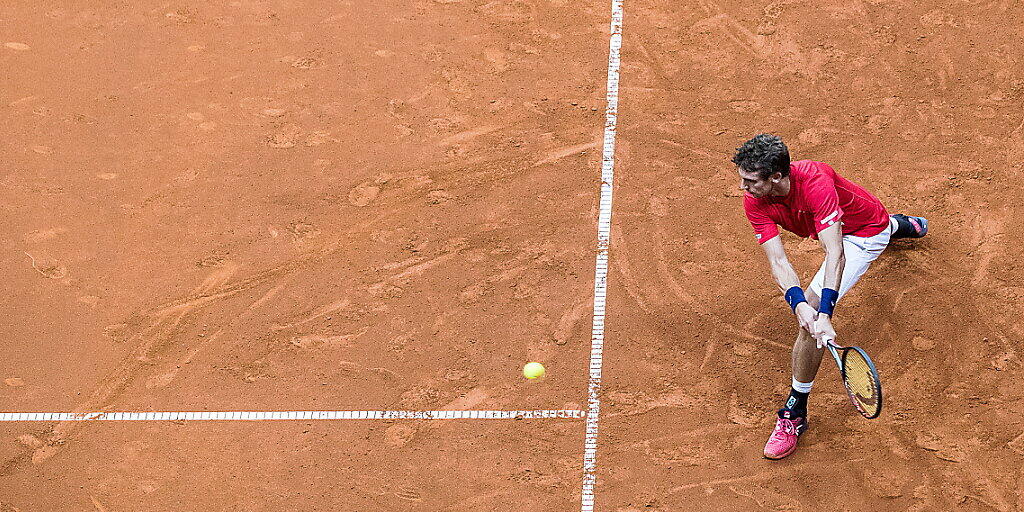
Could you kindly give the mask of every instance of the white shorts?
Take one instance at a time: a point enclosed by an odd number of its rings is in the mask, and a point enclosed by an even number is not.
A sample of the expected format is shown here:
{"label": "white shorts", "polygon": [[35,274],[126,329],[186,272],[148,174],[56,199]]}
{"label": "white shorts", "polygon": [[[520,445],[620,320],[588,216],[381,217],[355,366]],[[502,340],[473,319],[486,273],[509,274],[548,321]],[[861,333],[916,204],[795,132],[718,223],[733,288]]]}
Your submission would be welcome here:
{"label": "white shorts", "polygon": [[[884,250],[890,241],[891,236],[897,227],[896,220],[890,217],[889,226],[881,232],[871,237],[861,237],[850,235],[843,235],[843,244],[845,259],[845,264],[842,275],[839,292],[840,299],[845,295],[868,269],[870,265]],[[820,298],[824,283],[825,261],[810,283],[808,290]]]}

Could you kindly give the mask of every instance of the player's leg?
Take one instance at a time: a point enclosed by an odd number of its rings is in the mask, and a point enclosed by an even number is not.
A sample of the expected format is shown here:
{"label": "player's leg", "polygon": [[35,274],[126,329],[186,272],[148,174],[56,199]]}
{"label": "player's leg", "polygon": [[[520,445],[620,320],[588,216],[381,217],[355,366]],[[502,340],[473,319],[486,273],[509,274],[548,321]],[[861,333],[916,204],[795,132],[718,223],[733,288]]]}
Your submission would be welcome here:
{"label": "player's leg", "polygon": [[892,229],[892,239],[915,238],[920,238],[925,236],[928,231],[928,223],[927,219],[923,217],[909,216],[902,214],[895,214],[890,216],[891,224],[896,224]]}
{"label": "player's leg", "polygon": [[[823,350],[817,349],[815,340],[809,332],[800,327],[792,351],[792,364],[793,374],[791,391],[782,409],[777,411],[776,425],[764,449],[764,457],[771,459],[781,459],[795,451],[798,437],[807,429],[807,402],[816,373],[821,361]],[[809,304],[816,309],[820,301],[817,295],[808,291],[805,296]]]}

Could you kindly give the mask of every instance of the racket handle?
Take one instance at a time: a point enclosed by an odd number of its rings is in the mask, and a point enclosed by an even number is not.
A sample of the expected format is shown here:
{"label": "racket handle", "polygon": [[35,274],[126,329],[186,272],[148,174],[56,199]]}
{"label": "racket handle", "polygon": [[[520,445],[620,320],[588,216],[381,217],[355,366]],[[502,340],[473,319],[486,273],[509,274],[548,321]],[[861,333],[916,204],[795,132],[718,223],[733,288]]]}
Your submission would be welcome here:
{"label": "racket handle", "polygon": [[842,359],[837,350],[837,346],[834,342],[834,338],[828,337],[824,337],[825,344],[825,348],[827,348],[841,371],[843,370],[843,363]]}
{"label": "racket handle", "polygon": [[835,343],[835,338],[830,336],[825,335],[820,338],[817,341],[821,343],[820,348],[831,347],[838,347]]}

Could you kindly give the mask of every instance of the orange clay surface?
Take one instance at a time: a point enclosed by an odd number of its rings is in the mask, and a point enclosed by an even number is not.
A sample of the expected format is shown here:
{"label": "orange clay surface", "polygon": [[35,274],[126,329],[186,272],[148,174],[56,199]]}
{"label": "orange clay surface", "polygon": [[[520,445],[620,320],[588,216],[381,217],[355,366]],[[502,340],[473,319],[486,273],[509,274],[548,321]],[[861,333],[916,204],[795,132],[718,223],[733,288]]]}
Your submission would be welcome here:
{"label": "orange clay surface", "polygon": [[[1,412],[405,409],[585,409],[609,23],[608,2],[555,0],[243,1],[229,2],[7,2],[0,13],[0,134]],[[1024,167],[1024,4],[1012,1],[710,1],[628,0],[625,21],[597,502],[600,511],[767,510],[1024,510],[1024,391],[1019,354],[1024,271],[1019,264]],[[576,419],[539,420],[7,423],[0,425],[0,511],[579,511],[584,422]],[[789,347],[795,329],[745,221],[729,156],[736,145],[762,130],[781,134],[796,157],[825,161],[878,195],[892,211],[928,216],[933,231],[924,241],[895,243],[841,305],[835,321],[842,343],[865,346],[880,368],[887,407],[878,420],[864,421],[847,403],[832,363],[825,360],[811,402],[811,427],[793,457],[769,463],[760,454],[789,381]],[[787,250],[806,280],[822,260],[817,244],[786,238]],[[530,359],[547,365],[545,380],[526,381],[519,370]]]}

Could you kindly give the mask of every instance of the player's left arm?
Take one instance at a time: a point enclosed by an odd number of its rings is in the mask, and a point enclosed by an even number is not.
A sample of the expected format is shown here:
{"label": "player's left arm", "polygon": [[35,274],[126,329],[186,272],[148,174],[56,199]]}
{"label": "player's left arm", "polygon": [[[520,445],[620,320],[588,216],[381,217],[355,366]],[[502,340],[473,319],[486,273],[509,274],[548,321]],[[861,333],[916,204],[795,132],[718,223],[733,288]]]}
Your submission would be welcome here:
{"label": "player's left arm", "polygon": [[831,322],[832,313],[841,283],[843,270],[845,266],[845,258],[842,234],[842,222],[837,222],[818,232],[818,236],[825,253],[825,266],[823,291],[816,323],[817,331],[822,335],[818,337],[817,344],[819,348],[824,347],[825,338],[835,338],[835,332]]}

